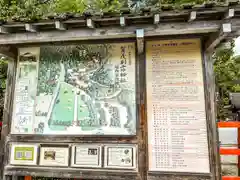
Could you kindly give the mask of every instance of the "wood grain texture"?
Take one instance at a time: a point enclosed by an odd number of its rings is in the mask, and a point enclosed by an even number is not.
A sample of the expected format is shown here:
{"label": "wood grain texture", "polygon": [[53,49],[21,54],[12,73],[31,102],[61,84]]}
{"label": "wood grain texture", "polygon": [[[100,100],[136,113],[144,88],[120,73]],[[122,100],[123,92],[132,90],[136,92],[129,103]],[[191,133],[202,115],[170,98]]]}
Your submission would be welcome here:
{"label": "wood grain texture", "polygon": [[140,179],[138,173],[134,172],[121,170],[117,171],[105,170],[89,169],[69,168],[59,168],[47,167],[43,168],[35,167],[28,167],[10,166],[6,166],[5,169],[5,175],[13,176],[17,175],[18,176],[31,176],[36,177],[34,176],[45,177],[66,178],[72,178],[89,179],[93,179],[114,180],[129,180]]}
{"label": "wood grain texture", "polygon": [[215,102],[215,79],[214,75],[213,68],[212,54],[208,52],[208,54],[205,50],[203,55],[204,75],[205,94],[206,106],[207,125],[208,135],[209,148],[210,162],[210,167],[212,175],[212,179],[215,180],[221,180],[221,172],[220,157],[218,143],[218,139],[219,139],[218,135],[216,119]]}
{"label": "wood grain texture", "polygon": [[11,47],[6,55],[8,54],[12,54],[13,56],[9,58],[8,64],[7,81],[7,86],[5,95],[4,114],[2,126],[1,139],[1,147],[3,148],[0,148],[1,156],[1,177],[3,177],[3,174],[4,166],[7,165],[8,161],[8,153],[9,155],[8,146],[9,136],[11,125],[12,114],[13,100],[12,102],[14,92],[15,82],[15,76],[17,61],[17,49],[13,47]]}
{"label": "wood grain texture", "polygon": [[167,175],[162,175],[156,176],[156,175],[154,176],[148,175],[148,180],[210,180],[212,179],[211,176],[197,175],[172,175],[174,174],[170,175],[171,174]]}
{"label": "wood grain texture", "polygon": [[37,43],[57,42],[64,41],[75,41],[86,40],[107,39],[130,38],[135,38],[135,33],[136,29],[144,29],[145,34],[143,35],[146,37],[160,36],[173,35],[196,34],[216,32],[220,29],[221,25],[221,21],[196,21],[198,22],[186,23],[183,22],[179,23],[169,22],[156,25],[144,25],[128,26],[124,28],[111,27],[94,29],[80,29],[74,30],[74,29],[66,31],[55,31],[32,33],[24,33],[8,34],[0,35],[0,44],[16,44]]}
{"label": "wood grain texture", "polygon": [[[12,59],[9,63],[6,98],[6,102],[4,110],[4,117],[1,146],[4,147],[1,153],[4,154],[4,162],[0,172],[6,176],[4,177],[15,176],[38,176],[62,178],[102,179],[107,180],[220,180],[221,171],[217,144],[218,140],[215,117],[215,95],[213,69],[213,65],[209,55],[204,54],[203,63],[205,68],[204,73],[206,107],[207,113],[207,122],[209,137],[209,144],[211,168],[211,174],[203,174],[175,173],[169,174],[149,173],[148,168],[147,145],[148,147],[147,136],[148,132],[147,131],[146,98],[145,63],[145,52],[143,51],[140,53],[136,52],[136,69],[136,83],[137,113],[137,136],[105,136],[82,136],[80,137],[64,136],[22,135],[10,135],[10,125],[12,114],[12,102],[14,91],[16,64],[16,59]],[[122,143],[138,144],[138,171],[134,171],[101,169],[62,168],[52,167],[36,167],[12,166],[8,164],[8,142],[27,142],[64,144],[75,143],[100,143],[104,144],[117,143],[121,144]],[[20,39],[16,39],[12,43],[46,42],[51,40],[56,41],[60,41],[59,37],[65,40],[78,40],[89,35],[90,30],[86,31],[84,29],[85,34],[79,34],[83,31],[69,33],[72,31],[64,33],[40,34],[37,37],[36,34],[23,35],[23,37],[17,36]],[[134,32],[134,28],[125,30],[118,30],[119,34],[113,31],[110,33],[112,29],[107,32],[111,34],[106,34],[101,38],[107,38],[120,37],[124,34],[131,37],[135,36]],[[148,27],[149,32],[145,30],[145,35],[149,36],[153,36],[157,34],[164,35],[170,29],[170,25],[166,25],[168,28],[160,30],[161,25],[158,28]],[[206,27],[207,32],[217,30],[218,25],[216,23],[214,26]],[[91,32],[100,33],[93,35],[93,39],[101,36],[100,31],[91,30]],[[11,38],[4,42],[5,43],[10,43]],[[201,25],[201,27],[209,25],[208,23]],[[181,29],[173,32],[177,32],[184,31]],[[0,39],[0,44],[5,40]],[[197,26],[193,22],[193,27]],[[186,26],[182,26],[182,28],[187,28]],[[183,32],[184,33],[188,33],[191,31]]]}

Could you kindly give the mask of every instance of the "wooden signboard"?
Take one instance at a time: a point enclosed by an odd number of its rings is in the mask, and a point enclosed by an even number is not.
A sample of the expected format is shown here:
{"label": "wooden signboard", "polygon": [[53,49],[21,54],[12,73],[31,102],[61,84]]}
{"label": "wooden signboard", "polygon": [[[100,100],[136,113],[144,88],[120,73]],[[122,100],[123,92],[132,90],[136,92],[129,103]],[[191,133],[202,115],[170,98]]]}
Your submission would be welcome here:
{"label": "wooden signboard", "polygon": [[27,48],[19,48],[16,70],[16,82],[14,88],[12,115],[10,137],[6,142],[6,153],[8,158],[4,161],[4,175],[25,176],[23,175],[65,178],[73,177],[83,179],[126,180],[170,180],[181,179],[183,175],[185,180],[210,180],[213,175],[210,158],[214,155],[209,146],[208,135],[209,129],[207,125],[208,114],[206,110],[207,99],[204,84],[203,62],[200,39],[184,39],[180,40],[164,40],[146,41],[145,51],[134,42],[126,42],[93,44],[43,45]]}
{"label": "wooden signboard", "polygon": [[[137,130],[136,67],[135,43],[127,43],[60,45],[52,46],[47,45],[43,46],[26,48],[19,48],[19,51],[16,70],[16,83],[14,91],[14,98],[11,128],[11,137],[25,137],[17,140],[17,145],[11,142],[8,143],[11,156],[5,167],[5,174],[12,172],[12,168],[19,170],[26,175],[30,175],[34,173],[41,176],[48,176],[49,172],[53,176],[61,178],[68,178],[70,173],[72,177],[81,178],[91,178],[91,176],[98,176],[104,179],[118,177],[122,176],[120,171],[127,171],[126,177],[135,179],[138,175],[137,162],[137,146],[135,141]],[[128,142],[116,140],[122,136],[129,141]],[[115,136],[113,140],[106,141],[110,136]],[[28,141],[35,142],[28,145]],[[93,174],[89,174],[92,170]]]}
{"label": "wooden signboard", "polygon": [[206,120],[205,103],[202,62],[201,51],[201,44],[199,39],[187,39],[183,40],[147,41],[146,52],[146,71],[147,93],[147,105],[148,133],[149,171],[174,172],[209,173],[210,173],[207,129]]}
{"label": "wooden signboard", "polygon": [[10,164],[15,165],[35,165],[37,164],[38,146],[37,144],[23,144],[13,143],[11,146]]}
{"label": "wooden signboard", "polygon": [[44,46],[40,48],[19,49],[19,58],[17,70],[17,78],[16,82],[13,120],[11,134],[31,134],[54,135],[136,135],[136,115],[135,70],[135,48],[133,43],[126,43],[124,44],[106,44],[94,45]]}
{"label": "wooden signboard", "polygon": [[40,149],[40,160],[39,165],[42,166],[63,166],[67,167],[68,166],[69,158],[69,148],[67,147],[54,147],[42,146]]}

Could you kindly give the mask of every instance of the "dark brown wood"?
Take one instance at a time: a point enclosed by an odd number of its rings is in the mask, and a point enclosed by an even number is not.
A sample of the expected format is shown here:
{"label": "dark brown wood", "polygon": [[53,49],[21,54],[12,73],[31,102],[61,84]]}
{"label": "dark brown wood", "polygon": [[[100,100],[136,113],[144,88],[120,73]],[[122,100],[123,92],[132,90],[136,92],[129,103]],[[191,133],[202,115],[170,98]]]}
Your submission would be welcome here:
{"label": "dark brown wood", "polygon": [[17,57],[17,50],[14,46],[8,45],[1,45],[0,48],[0,54],[6,58],[6,60],[10,58],[12,59],[16,59]]}
{"label": "dark brown wood", "polygon": [[206,117],[207,123],[208,137],[210,164],[210,168],[212,176],[212,180],[221,180],[221,170],[220,157],[218,143],[218,138],[219,140],[218,133],[216,120],[215,101],[215,82],[213,70],[213,66],[212,55],[211,53],[207,53],[203,50],[203,57],[204,79],[204,83],[205,89],[204,87],[205,92],[206,110]]}
{"label": "dark brown wood", "polygon": [[12,114],[13,100],[12,102],[14,92],[15,82],[15,75],[16,71],[17,61],[16,56],[17,58],[17,52],[16,48],[12,47],[8,49],[12,51],[10,51],[6,54],[12,54],[12,57],[16,57],[14,58],[9,58],[8,61],[7,83],[7,87],[5,96],[4,113],[3,121],[2,125],[1,140],[1,146],[0,150],[1,154],[1,177],[3,177],[3,174],[4,166],[7,165],[8,161],[8,156],[9,152],[8,149],[8,144],[10,133],[11,124]]}
{"label": "dark brown wood", "polygon": [[146,139],[147,127],[147,123],[145,115],[145,102],[144,100],[145,88],[144,84],[145,80],[144,76],[145,68],[145,62],[144,41],[144,31],[142,30],[136,30],[138,31],[136,37],[137,43],[136,41],[137,47],[137,63],[138,65],[136,79],[137,77],[137,86],[138,92],[137,90],[138,116],[138,124],[139,122],[137,134],[138,132],[138,164],[139,168],[138,168],[140,176],[141,176],[141,180],[145,180],[146,178],[146,171],[147,173],[146,164],[146,158],[147,144]]}
{"label": "dark brown wood", "polygon": [[224,23],[221,25],[221,29],[217,32],[212,34],[208,40],[205,45],[205,51],[210,52],[210,53],[214,51],[214,50],[223,40],[227,38],[230,33],[231,35],[232,29],[232,24],[230,23]]}

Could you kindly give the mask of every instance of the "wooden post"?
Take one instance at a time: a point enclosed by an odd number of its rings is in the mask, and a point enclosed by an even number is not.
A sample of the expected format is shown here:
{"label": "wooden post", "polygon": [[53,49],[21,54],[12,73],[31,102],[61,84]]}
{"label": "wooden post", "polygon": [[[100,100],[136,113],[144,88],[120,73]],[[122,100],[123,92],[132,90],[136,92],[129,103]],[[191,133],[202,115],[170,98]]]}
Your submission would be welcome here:
{"label": "wooden post", "polygon": [[146,128],[145,111],[144,96],[144,85],[145,79],[143,73],[144,75],[144,62],[145,58],[144,53],[144,30],[139,28],[136,32],[137,50],[137,58],[138,64],[136,76],[136,80],[138,85],[138,88],[139,92],[137,92],[137,96],[138,110],[139,127],[137,132],[138,136],[138,145],[139,143],[138,149],[138,153],[139,161],[138,159],[139,170],[141,178],[141,180],[145,180],[146,178],[146,154],[147,156],[146,149],[146,133],[147,135]]}
{"label": "wooden post", "polygon": [[205,50],[204,55],[204,61],[203,59],[204,67],[203,65],[204,69],[205,78],[204,76],[205,82],[205,91],[206,107],[207,123],[208,135],[210,158],[210,166],[213,177],[213,180],[221,180],[221,169],[220,156],[218,142],[219,136],[218,138],[218,133],[216,120],[215,103],[215,80],[213,70],[213,61],[211,60],[212,55],[209,51],[208,54]]}
{"label": "wooden post", "polygon": [[13,101],[11,101],[14,91],[15,77],[17,62],[17,49],[14,47],[9,47],[9,52],[6,54],[10,54],[13,56],[7,56],[9,57],[8,62],[7,83],[6,93],[5,94],[5,100],[3,116],[2,128],[1,135],[1,142],[0,146],[1,146],[0,150],[1,158],[1,162],[2,162],[0,166],[1,171],[0,174],[3,179],[7,179],[10,177],[8,176],[4,177],[4,167],[7,163],[8,159],[7,159],[9,151],[8,150],[7,137],[9,136],[10,130],[10,126],[11,122],[10,122],[12,115],[12,113]]}

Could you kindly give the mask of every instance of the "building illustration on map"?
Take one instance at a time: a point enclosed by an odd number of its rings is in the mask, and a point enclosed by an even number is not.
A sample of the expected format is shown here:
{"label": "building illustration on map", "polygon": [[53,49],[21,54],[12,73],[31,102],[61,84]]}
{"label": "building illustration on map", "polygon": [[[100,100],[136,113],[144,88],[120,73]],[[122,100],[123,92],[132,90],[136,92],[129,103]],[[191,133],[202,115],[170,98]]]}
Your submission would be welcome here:
{"label": "building illustration on map", "polygon": [[[39,63],[36,70],[38,74],[37,87],[35,101],[34,115],[28,125],[29,129],[23,132],[27,134],[59,134],[90,135],[94,134],[105,135],[134,135],[136,132],[136,107],[135,84],[135,49],[134,44],[130,43],[124,44],[85,45],[55,46],[44,46],[40,48]],[[20,130],[15,128],[16,133],[24,133]]]}

